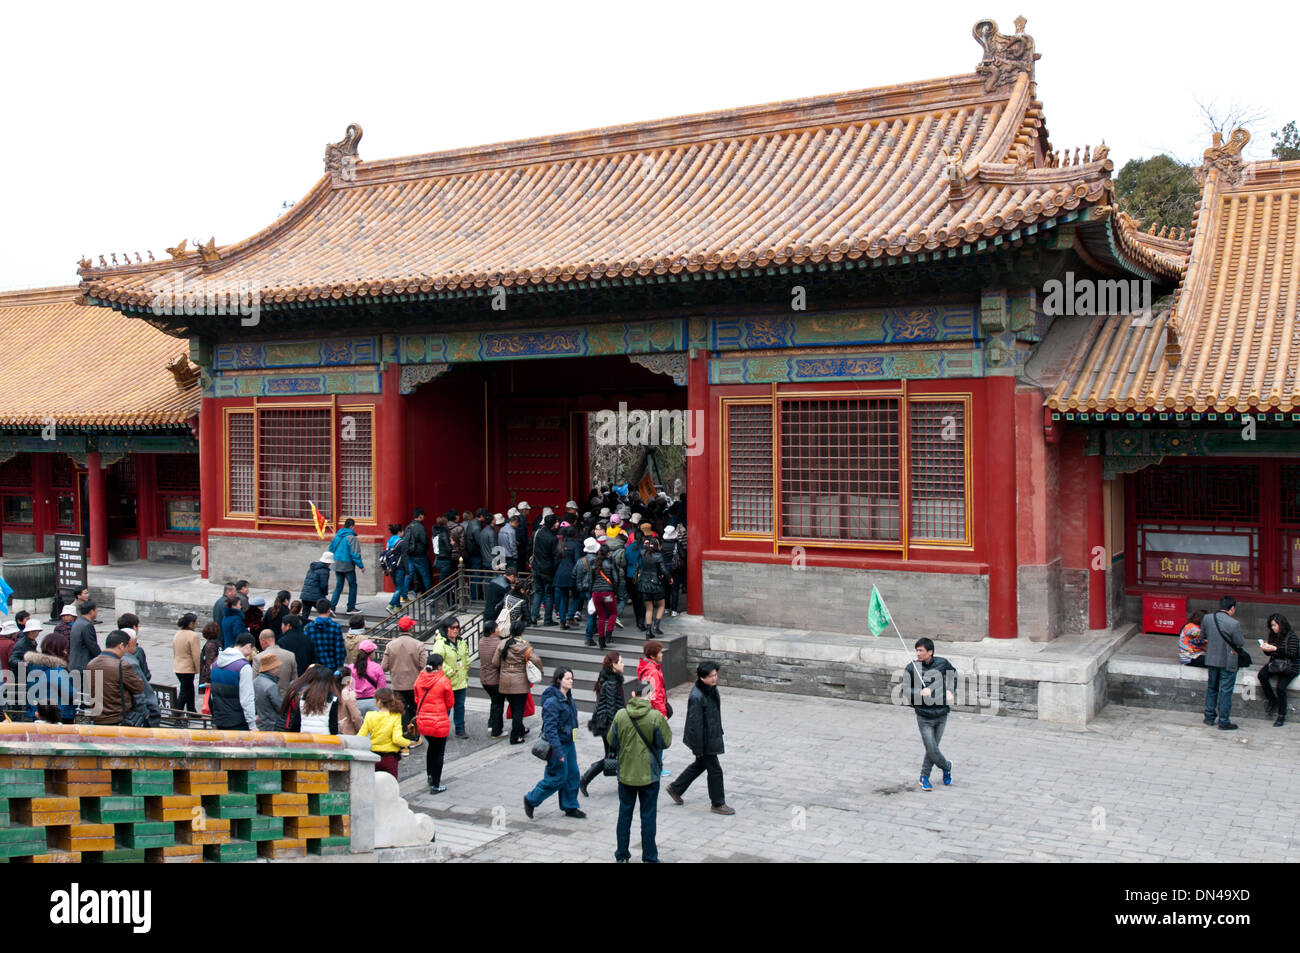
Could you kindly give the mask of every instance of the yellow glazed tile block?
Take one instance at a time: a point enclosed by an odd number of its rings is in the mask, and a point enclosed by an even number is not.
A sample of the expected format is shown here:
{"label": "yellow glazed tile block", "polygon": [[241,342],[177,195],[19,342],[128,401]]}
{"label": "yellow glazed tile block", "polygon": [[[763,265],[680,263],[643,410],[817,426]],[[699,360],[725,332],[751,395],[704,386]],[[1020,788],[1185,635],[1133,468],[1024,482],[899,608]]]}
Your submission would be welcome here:
{"label": "yellow glazed tile block", "polygon": [[203,849],[201,845],[179,844],[161,848],[151,848],[146,851],[146,858],[147,862],[176,863],[195,863],[202,862],[203,856]]}
{"label": "yellow glazed tile block", "polygon": [[270,859],[286,859],[306,856],[306,839],[284,838],[268,841],[259,842],[258,847],[259,855]]}
{"label": "yellow glazed tile block", "polygon": [[43,797],[39,798],[16,799],[11,802],[11,813],[13,821],[18,825],[47,827],[80,823],[80,803],[77,797]]}
{"label": "yellow glazed tile block", "polygon": [[173,795],[171,796],[152,796],[146,798],[146,817],[151,821],[191,821],[201,809],[201,795]]}
{"label": "yellow glazed tile block", "polygon": [[259,813],[266,815],[278,817],[297,817],[309,815],[308,794],[286,793],[280,794],[258,795]]}
{"label": "yellow glazed tile block", "polygon": [[329,784],[327,772],[321,770],[286,771],[284,777],[283,790],[290,793],[309,794],[329,793]]}

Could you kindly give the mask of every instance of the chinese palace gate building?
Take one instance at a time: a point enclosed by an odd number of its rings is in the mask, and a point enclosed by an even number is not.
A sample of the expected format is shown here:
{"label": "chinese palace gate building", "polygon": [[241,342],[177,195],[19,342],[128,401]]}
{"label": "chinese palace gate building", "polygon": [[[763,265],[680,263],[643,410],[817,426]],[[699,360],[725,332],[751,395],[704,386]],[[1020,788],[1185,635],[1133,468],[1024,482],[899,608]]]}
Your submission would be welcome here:
{"label": "chinese palace gate building", "polygon": [[[235,245],[171,248],[172,260],[105,268],[82,262],[80,291],[86,314],[185,340],[200,378],[201,530],[210,576],[295,588],[321,545],[311,525],[309,499],[335,523],[354,517],[371,567],[391,522],[406,522],[413,507],[502,510],[523,499],[538,507],[586,497],[588,414],[628,407],[689,411],[701,453],[687,458],[690,611],[721,621],[860,634],[873,583],[899,618],[945,639],[1034,638],[1107,627],[1144,588],[1186,585],[1271,597],[1286,591],[1286,507],[1270,510],[1292,469],[1249,448],[1206,467],[1223,446],[1220,420],[1126,420],[1180,386],[1167,410],[1205,412],[1220,384],[1238,385],[1244,410],[1262,366],[1248,318],[1289,294],[1290,316],[1266,323],[1268,335],[1289,343],[1296,290],[1278,275],[1297,211],[1280,170],[1256,175],[1282,198],[1233,193],[1212,169],[1193,241],[1150,233],[1116,209],[1108,148],[1055,149],[1034,79],[1034,39],[981,20],[973,32],[983,52],[973,71],[943,79],[406,158],[362,160],[359,125],[326,149],[326,175],[278,222]],[[1147,281],[1155,296],[1180,291],[1174,315],[1137,330],[1130,318],[1056,317],[1045,306],[1048,282]],[[1243,267],[1211,239],[1231,221],[1235,238],[1275,264]],[[1226,556],[1248,570],[1231,586],[1205,575]],[[1276,378],[1286,412],[1296,383],[1291,369]],[[1186,579],[1161,569],[1165,558],[1185,560]],[[1153,356],[1162,345],[1181,362],[1176,369]],[[1282,424],[1259,437],[1286,443]],[[224,295],[242,308],[209,307]]]}
{"label": "chinese palace gate building", "polygon": [[200,486],[197,429],[199,405],[198,370],[187,363],[184,343],[120,314],[78,306],[76,286],[0,294],[0,322],[5,346],[0,353],[0,543],[2,555],[53,554],[53,536],[60,533],[89,535],[91,564],[143,558],[191,563],[200,535]]}

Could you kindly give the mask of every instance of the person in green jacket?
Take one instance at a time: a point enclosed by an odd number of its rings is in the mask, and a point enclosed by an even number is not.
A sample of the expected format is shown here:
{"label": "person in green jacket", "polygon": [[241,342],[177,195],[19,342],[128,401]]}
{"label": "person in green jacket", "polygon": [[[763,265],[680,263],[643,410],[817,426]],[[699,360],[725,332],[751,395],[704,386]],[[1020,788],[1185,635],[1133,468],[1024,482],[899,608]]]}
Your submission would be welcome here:
{"label": "person in green jacket", "polygon": [[469,738],[465,728],[465,702],[470,666],[470,651],[468,640],[461,638],[459,621],[454,617],[445,620],[439,624],[440,634],[431,647],[429,652],[440,654],[444,658],[443,671],[450,681],[455,696],[454,713],[455,736],[462,739]]}
{"label": "person in green jacket", "polygon": [[662,752],[672,744],[672,732],[667,720],[644,698],[646,682],[632,682],[629,687],[632,696],[625,707],[617,712],[607,734],[610,749],[618,758],[618,790],[620,802],[615,859],[621,864],[630,860],[630,831],[633,812],[638,802],[640,806],[642,859],[644,863],[659,863],[656,841],[657,802],[662,766]]}

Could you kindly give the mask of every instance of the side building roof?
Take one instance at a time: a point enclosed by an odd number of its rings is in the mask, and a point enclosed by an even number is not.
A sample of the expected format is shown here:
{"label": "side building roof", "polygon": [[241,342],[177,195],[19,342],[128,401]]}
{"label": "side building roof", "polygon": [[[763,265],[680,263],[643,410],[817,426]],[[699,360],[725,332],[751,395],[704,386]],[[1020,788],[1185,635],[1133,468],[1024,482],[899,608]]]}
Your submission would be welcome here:
{"label": "side building roof", "polygon": [[1095,318],[1046,403],[1058,411],[1281,411],[1300,410],[1300,342],[1297,309],[1300,302],[1300,161],[1241,162],[1240,152],[1250,135],[1238,129],[1226,144],[1218,140],[1207,150],[1199,175],[1203,184],[1186,272],[1170,310],[1145,319],[1135,314]]}
{"label": "side building roof", "polygon": [[146,324],[111,311],[78,306],[78,287],[71,286],[0,293],[0,328],[4,328],[0,359],[0,429],[42,428],[52,422],[59,427],[118,429],[177,428],[198,413],[200,395],[197,370],[188,364],[186,345]]}

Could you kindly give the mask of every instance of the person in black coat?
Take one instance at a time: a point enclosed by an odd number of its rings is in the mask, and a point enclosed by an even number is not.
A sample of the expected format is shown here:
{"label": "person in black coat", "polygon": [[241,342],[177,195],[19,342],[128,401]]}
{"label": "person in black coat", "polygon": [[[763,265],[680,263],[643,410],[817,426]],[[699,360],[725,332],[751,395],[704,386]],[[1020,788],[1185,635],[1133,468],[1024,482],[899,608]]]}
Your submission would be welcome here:
{"label": "person in black coat", "polygon": [[682,796],[699,774],[707,772],[707,782],[713,813],[731,815],[736,812],[726,804],[723,773],[718,758],[724,751],[720,698],[717,686],[719,667],[716,662],[704,661],[697,667],[697,681],[689,696],[684,741],[695,756],[694,762],[665,790],[677,805],[684,803]]}
{"label": "person in black coat", "polygon": [[[1262,647],[1266,659],[1257,676],[1262,691],[1267,701],[1267,714],[1277,713],[1274,727],[1284,726],[1288,710],[1287,686],[1300,672],[1300,638],[1284,615],[1276,613],[1269,616],[1267,642]],[[1275,660],[1282,660],[1286,666],[1283,672],[1270,672],[1270,664]],[[1271,682],[1276,679],[1276,691]]]}
{"label": "person in black coat", "polygon": [[486,620],[497,620],[506,597],[516,586],[518,578],[515,570],[507,568],[503,574],[495,577],[486,585],[485,606],[482,618]]}
{"label": "person in black coat", "polygon": [[227,607],[227,600],[231,595],[236,595],[236,591],[234,583],[226,583],[223,590],[223,595],[214,603],[213,622],[220,626]]}
{"label": "person in black coat", "polygon": [[579,788],[583,796],[589,796],[588,784],[603,772],[606,759],[611,757],[610,747],[606,736],[617,712],[626,706],[623,675],[624,665],[621,654],[616,651],[609,651],[604,658],[601,671],[595,684],[595,691],[597,698],[595,710],[588,722],[588,730],[600,737],[604,746],[604,756],[590,765],[581,778]]}
{"label": "person in black coat", "polygon": [[[534,621],[546,626],[554,625],[555,621],[553,617],[555,609],[554,582],[556,563],[557,538],[553,530],[556,523],[555,514],[549,514],[544,517],[542,527],[536,531],[533,541],[531,566],[534,591],[530,613]],[[544,603],[546,607],[546,619],[541,619],[541,608]]]}
{"label": "person in black coat", "polygon": [[334,560],[333,554],[327,551],[318,560],[311,563],[305,577],[303,586],[299,599],[302,603],[305,612],[304,621],[310,618],[311,609],[320,599],[329,597],[330,581],[330,568]]}

